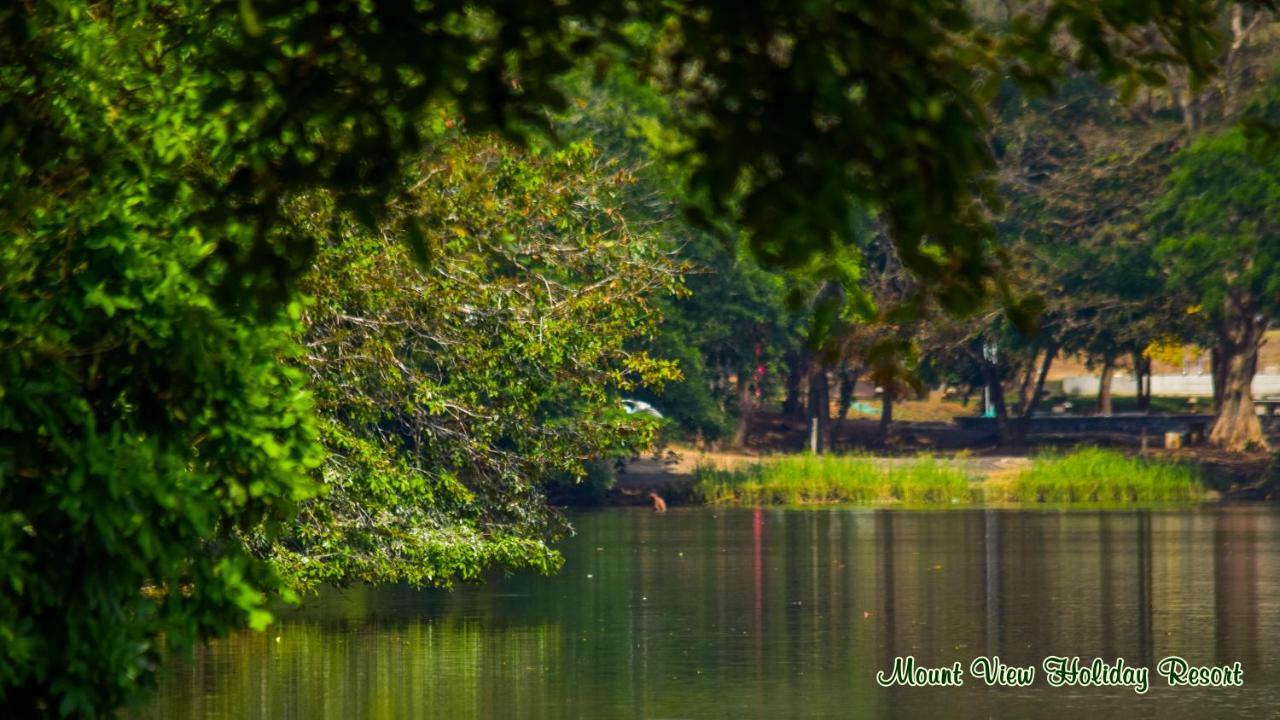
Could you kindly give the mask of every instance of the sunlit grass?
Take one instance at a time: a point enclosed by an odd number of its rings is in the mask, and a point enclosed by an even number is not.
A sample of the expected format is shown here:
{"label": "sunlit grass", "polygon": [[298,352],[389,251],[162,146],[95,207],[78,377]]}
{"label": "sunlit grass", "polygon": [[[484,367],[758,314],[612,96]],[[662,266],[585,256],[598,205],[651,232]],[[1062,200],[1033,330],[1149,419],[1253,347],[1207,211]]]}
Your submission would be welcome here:
{"label": "sunlit grass", "polygon": [[1193,502],[1204,498],[1206,491],[1200,472],[1189,464],[1164,461],[1151,461],[1110,450],[1095,448],[1083,448],[1060,454],[1043,454],[1036,457],[1031,468],[1020,473],[1008,483],[992,483],[986,493],[988,500],[1023,503],[1076,504],[1096,504],[1105,505],[1147,503]]}
{"label": "sunlit grass", "polygon": [[841,455],[797,455],[764,462],[745,469],[725,470],[698,468],[695,472],[694,495],[710,503],[729,503],[751,505],[828,503],[873,504],[901,503],[910,504],[951,504],[971,502],[971,484],[964,472],[942,461],[925,456],[903,463],[887,464],[865,456]]}
{"label": "sunlit grass", "polygon": [[997,504],[1114,505],[1197,502],[1207,494],[1198,470],[1185,464],[1148,460],[1098,448],[1084,448],[1065,453],[1045,453],[1036,457],[1029,468],[984,478],[972,476],[965,462],[924,456],[896,462],[856,455],[799,455],[766,460],[751,467],[728,470],[701,466],[695,472],[694,497],[710,504],[770,505],[785,504],[831,504],[939,506]]}

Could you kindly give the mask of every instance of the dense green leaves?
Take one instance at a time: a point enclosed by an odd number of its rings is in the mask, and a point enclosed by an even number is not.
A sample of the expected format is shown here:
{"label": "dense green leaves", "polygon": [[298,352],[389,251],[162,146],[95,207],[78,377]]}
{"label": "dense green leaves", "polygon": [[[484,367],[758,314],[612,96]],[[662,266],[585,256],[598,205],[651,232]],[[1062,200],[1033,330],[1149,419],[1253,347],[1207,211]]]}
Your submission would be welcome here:
{"label": "dense green leaves", "polygon": [[[305,311],[304,360],[319,402],[328,457],[323,472],[326,494],[305,504],[293,530],[273,549],[273,558],[299,583],[362,581],[440,584],[471,578],[490,565],[558,567],[558,558],[546,542],[565,528],[546,504],[538,487],[552,477],[583,477],[588,461],[641,451],[653,441],[652,419],[623,412],[618,394],[678,376],[674,367],[629,346],[651,337],[657,321],[654,300],[680,289],[678,270],[646,232],[630,227],[620,205],[631,174],[602,162],[589,145],[575,145],[538,158],[486,139],[459,139],[446,142],[415,166],[384,233],[371,232],[317,196],[299,201],[298,213],[325,241],[303,289],[314,298]],[[432,259],[428,267],[417,265],[396,231],[411,225],[417,228],[419,249]]]}
{"label": "dense green leaves", "polygon": [[272,572],[247,552],[235,532],[255,527],[268,534],[312,488],[307,472],[320,461],[310,398],[304,393],[302,373],[280,363],[295,350],[287,339],[297,326],[285,316],[250,324],[220,308],[194,271],[215,248],[192,230],[176,235],[148,185],[102,195],[103,202],[60,206],[31,219],[28,235],[9,236],[0,252],[0,500],[0,641],[0,702],[17,716],[33,717],[42,710],[91,715],[129,700],[148,682],[159,655],[155,640],[163,632],[174,648],[245,622],[263,625]]}
{"label": "dense green leaves", "polygon": [[[678,361],[682,376],[658,389],[641,389],[638,395],[652,402],[687,435],[716,441],[728,435],[735,414],[740,426],[750,411],[751,395],[733,391],[731,378],[766,380],[765,369],[772,370],[796,341],[799,314],[785,304],[786,279],[778,268],[765,268],[752,254],[738,231],[729,238],[693,223],[680,207],[694,202],[690,167],[677,156],[684,142],[671,101],[635,71],[616,65],[600,77],[573,76],[566,85],[573,100],[569,110],[556,117],[556,130],[563,138],[589,139],[605,155],[635,167],[634,179],[622,197],[630,222],[642,224],[667,251],[679,258],[685,267],[685,292],[662,299],[662,321],[650,345],[658,355]],[[753,392],[762,394],[768,389],[757,382]]]}
{"label": "dense green leaves", "polygon": [[1232,294],[1256,296],[1260,312],[1274,313],[1280,300],[1280,234],[1276,225],[1280,218],[1280,160],[1273,158],[1260,162],[1249,153],[1244,131],[1234,128],[1222,134],[1199,141],[1180,154],[1166,191],[1155,210],[1154,220],[1164,237],[1159,246],[1159,258],[1166,266],[1174,283],[1197,290],[1199,303],[1206,313],[1221,313]]}
{"label": "dense green leaves", "polygon": [[[1050,86],[1072,66],[1098,70],[1107,81],[1160,80],[1159,65],[1181,57],[1199,77],[1209,70],[1218,39],[1211,30],[1216,4],[1209,2],[1006,3],[1004,23],[975,23],[970,4],[948,0],[882,3],[781,3],[765,0],[732,10],[692,3],[676,10],[659,47],[659,74],[682,102],[678,116],[688,133],[695,188],[707,192],[712,209],[737,215],[758,255],[776,262],[804,264],[814,254],[857,243],[859,212],[869,206],[884,218],[905,266],[929,281],[928,290],[952,310],[972,310],[987,293],[992,266],[987,210],[999,202],[988,174],[995,168],[987,142],[987,104],[1006,78],[1040,91]],[[1160,46],[1131,42],[1135,34],[1164,38]]]}
{"label": "dense green leaves", "polygon": [[1156,252],[1175,286],[1189,290],[1212,327],[1217,418],[1209,439],[1233,451],[1266,445],[1252,400],[1251,385],[1257,366],[1257,352],[1267,328],[1280,309],[1280,241],[1275,224],[1280,207],[1280,159],[1273,156],[1261,159],[1249,149],[1245,131],[1238,127],[1200,141],[1180,153],[1166,192],[1157,204],[1151,220],[1162,238]]}
{"label": "dense green leaves", "polygon": [[301,372],[280,363],[296,349],[287,339],[297,326],[277,304],[251,321],[216,300],[216,266],[223,240],[246,237],[243,224],[198,220],[211,199],[201,188],[206,176],[196,160],[208,129],[198,110],[198,83],[182,63],[163,59],[163,48],[146,40],[154,26],[104,7],[34,8],[33,13],[7,8],[0,57],[0,136],[5,144],[0,167],[0,347],[0,661],[0,702],[13,716],[102,715],[134,698],[151,683],[162,633],[174,649],[247,623],[260,627],[268,621],[266,592],[276,587],[270,566],[253,558],[237,535],[251,527],[269,535],[314,488],[307,475],[321,461],[312,407]]}
{"label": "dense green leaves", "polygon": [[[1053,79],[1064,51],[1119,76],[1168,58],[1130,56],[1117,33],[1152,29],[1168,37],[1173,53],[1202,65],[1207,1],[1052,3],[994,36],[975,26],[959,0],[902,0],[888,4],[709,0],[686,3],[342,0],[312,3],[272,0],[30,1],[0,10],[0,540],[0,704],[20,715],[108,715],[149,682],[161,633],[176,646],[266,618],[261,608],[279,584],[238,538],[250,537],[265,554],[294,503],[314,492],[307,472],[321,460],[319,431],[335,456],[324,477],[349,484],[312,503],[285,550],[291,572],[304,579],[386,577],[434,580],[470,575],[487,560],[543,563],[549,556],[527,532],[541,521],[524,516],[540,466],[493,464],[506,453],[559,458],[563,469],[631,434],[603,411],[612,390],[665,371],[615,343],[647,332],[646,315],[633,301],[657,281],[583,284],[604,262],[630,267],[632,244],[609,245],[613,205],[565,207],[533,234],[581,241],[532,259],[517,252],[524,230],[482,249],[458,244],[524,222],[516,206],[447,205],[449,187],[485,188],[474,177],[415,175],[413,162],[453,126],[525,136],[564,100],[558,82],[578,61],[607,57],[639,67],[674,99],[696,204],[736,222],[761,256],[792,264],[854,240],[852,220],[868,206],[887,218],[906,265],[931,280],[949,308],[973,307],[988,271],[986,100],[1006,71],[1024,82]],[[318,430],[299,367],[328,378],[299,353],[299,284],[321,249],[342,289],[317,287],[313,316],[361,347],[374,335],[340,316],[341,302],[359,303],[376,318],[411,314],[469,344],[453,366],[399,380],[408,398],[379,390],[393,358],[443,357],[408,331],[365,364],[347,357],[360,382],[318,388],[326,419]],[[543,179],[498,169],[512,187],[490,187],[494,203],[555,190]],[[561,306],[584,328],[535,338],[525,320]],[[407,172],[438,192],[419,208],[386,209]],[[407,495],[443,503],[347,526],[365,501],[394,514],[393,499]],[[416,422],[475,435],[414,445],[393,437]],[[326,538],[362,544],[351,564],[310,564]],[[461,303],[454,317],[427,298],[392,297],[387,288],[402,280]],[[458,528],[443,546],[396,540],[394,531]],[[439,425],[451,404],[496,420]],[[514,288],[530,272],[559,292]],[[441,563],[408,576],[408,562]],[[406,252],[430,264],[411,271]],[[384,563],[388,547],[411,550]],[[433,274],[453,266],[460,280]],[[588,375],[580,390],[569,370]]]}

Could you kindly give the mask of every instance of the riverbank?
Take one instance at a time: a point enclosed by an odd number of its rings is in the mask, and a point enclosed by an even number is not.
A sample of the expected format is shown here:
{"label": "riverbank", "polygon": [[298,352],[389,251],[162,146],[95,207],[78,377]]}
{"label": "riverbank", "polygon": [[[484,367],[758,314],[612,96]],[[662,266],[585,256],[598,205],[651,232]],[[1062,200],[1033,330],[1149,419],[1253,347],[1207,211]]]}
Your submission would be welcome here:
{"label": "riverbank", "polygon": [[662,456],[638,459],[624,464],[607,504],[646,504],[648,491],[656,492],[672,504],[731,504],[746,505],[839,503],[884,506],[956,506],[997,505],[1112,506],[1270,500],[1274,494],[1268,482],[1268,460],[1264,457],[1222,456],[1208,449],[1189,452],[1151,452],[1083,446],[1072,448],[1043,448],[1018,455],[923,454],[889,457],[862,453],[815,456],[795,453],[765,455],[673,449]]}
{"label": "riverbank", "polygon": [[704,466],[695,470],[690,496],[696,501],[711,504],[767,505],[772,504],[845,504],[925,506],[1031,504],[1073,505],[1190,504],[1217,498],[1195,466],[1186,463],[1140,458],[1098,448],[1083,448],[1064,453],[1050,452],[992,468],[988,463],[973,463],[964,458],[919,457],[888,462],[869,456],[850,455],[798,456],[782,457],[739,469],[720,469]]}

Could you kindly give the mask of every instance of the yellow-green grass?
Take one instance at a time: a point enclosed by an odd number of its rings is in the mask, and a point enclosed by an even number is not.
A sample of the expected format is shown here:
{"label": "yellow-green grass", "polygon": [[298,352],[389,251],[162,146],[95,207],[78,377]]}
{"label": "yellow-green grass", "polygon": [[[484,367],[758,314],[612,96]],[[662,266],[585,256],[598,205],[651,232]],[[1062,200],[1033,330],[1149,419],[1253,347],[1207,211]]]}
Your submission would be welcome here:
{"label": "yellow-green grass", "polygon": [[1199,470],[1185,463],[1149,460],[1110,450],[1088,447],[1065,453],[1047,453],[1036,456],[1031,467],[1004,482],[995,482],[984,485],[986,498],[989,502],[1108,505],[1170,503],[1191,503],[1205,499],[1207,491]]}
{"label": "yellow-green grass", "polygon": [[762,462],[744,469],[722,470],[699,468],[695,471],[694,495],[706,502],[752,505],[825,503],[880,504],[897,503],[931,505],[945,505],[972,502],[971,482],[967,475],[957,467],[930,457],[922,457],[906,462],[888,464],[866,456],[844,455],[796,455]]}
{"label": "yellow-green grass", "polygon": [[893,461],[858,455],[798,455],[766,460],[750,467],[730,470],[701,467],[695,470],[694,497],[708,503],[753,505],[836,503],[866,505],[944,506],[998,504],[1038,504],[1103,506],[1142,504],[1193,503],[1204,499],[1207,494],[1198,470],[1185,464],[1147,460],[1108,450],[1084,448],[1065,453],[1038,454],[1027,468],[983,478],[978,463],[925,456]]}

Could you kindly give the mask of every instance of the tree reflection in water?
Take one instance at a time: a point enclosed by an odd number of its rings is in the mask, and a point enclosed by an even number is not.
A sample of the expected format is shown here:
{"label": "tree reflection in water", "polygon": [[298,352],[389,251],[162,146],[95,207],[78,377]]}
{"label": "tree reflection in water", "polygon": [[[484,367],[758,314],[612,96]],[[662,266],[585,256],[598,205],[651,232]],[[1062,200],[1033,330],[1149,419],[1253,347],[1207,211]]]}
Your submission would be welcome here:
{"label": "tree reflection in water", "polygon": [[[1280,651],[1264,640],[1280,630],[1280,514],[1264,508],[1166,511],[1062,512],[991,510],[916,512],[887,510],[675,509],[665,515],[623,509],[575,517],[578,533],[565,547],[567,565],[554,579],[520,574],[452,592],[363,587],[326,592],[263,634],[245,633],[207,647],[190,660],[172,659],[157,700],[136,718],[519,718],[780,717],[906,718],[930,716],[943,707],[951,718],[1060,717],[1065,702],[1079,715],[1190,718],[1266,715],[1280,700]],[[874,673],[908,653],[929,666],[995,654],[1008,664],[1037,666],[1046,654],[1115,659],[1148,666],[1169,653],[1203,664],[1242,661],[1246,686],[1228,691],[1153,686],[1145,697],[1126,689],[1048,688],[1041,679],[1027,689],[987,688],[973,678],[962,688],[879,688]]]}

